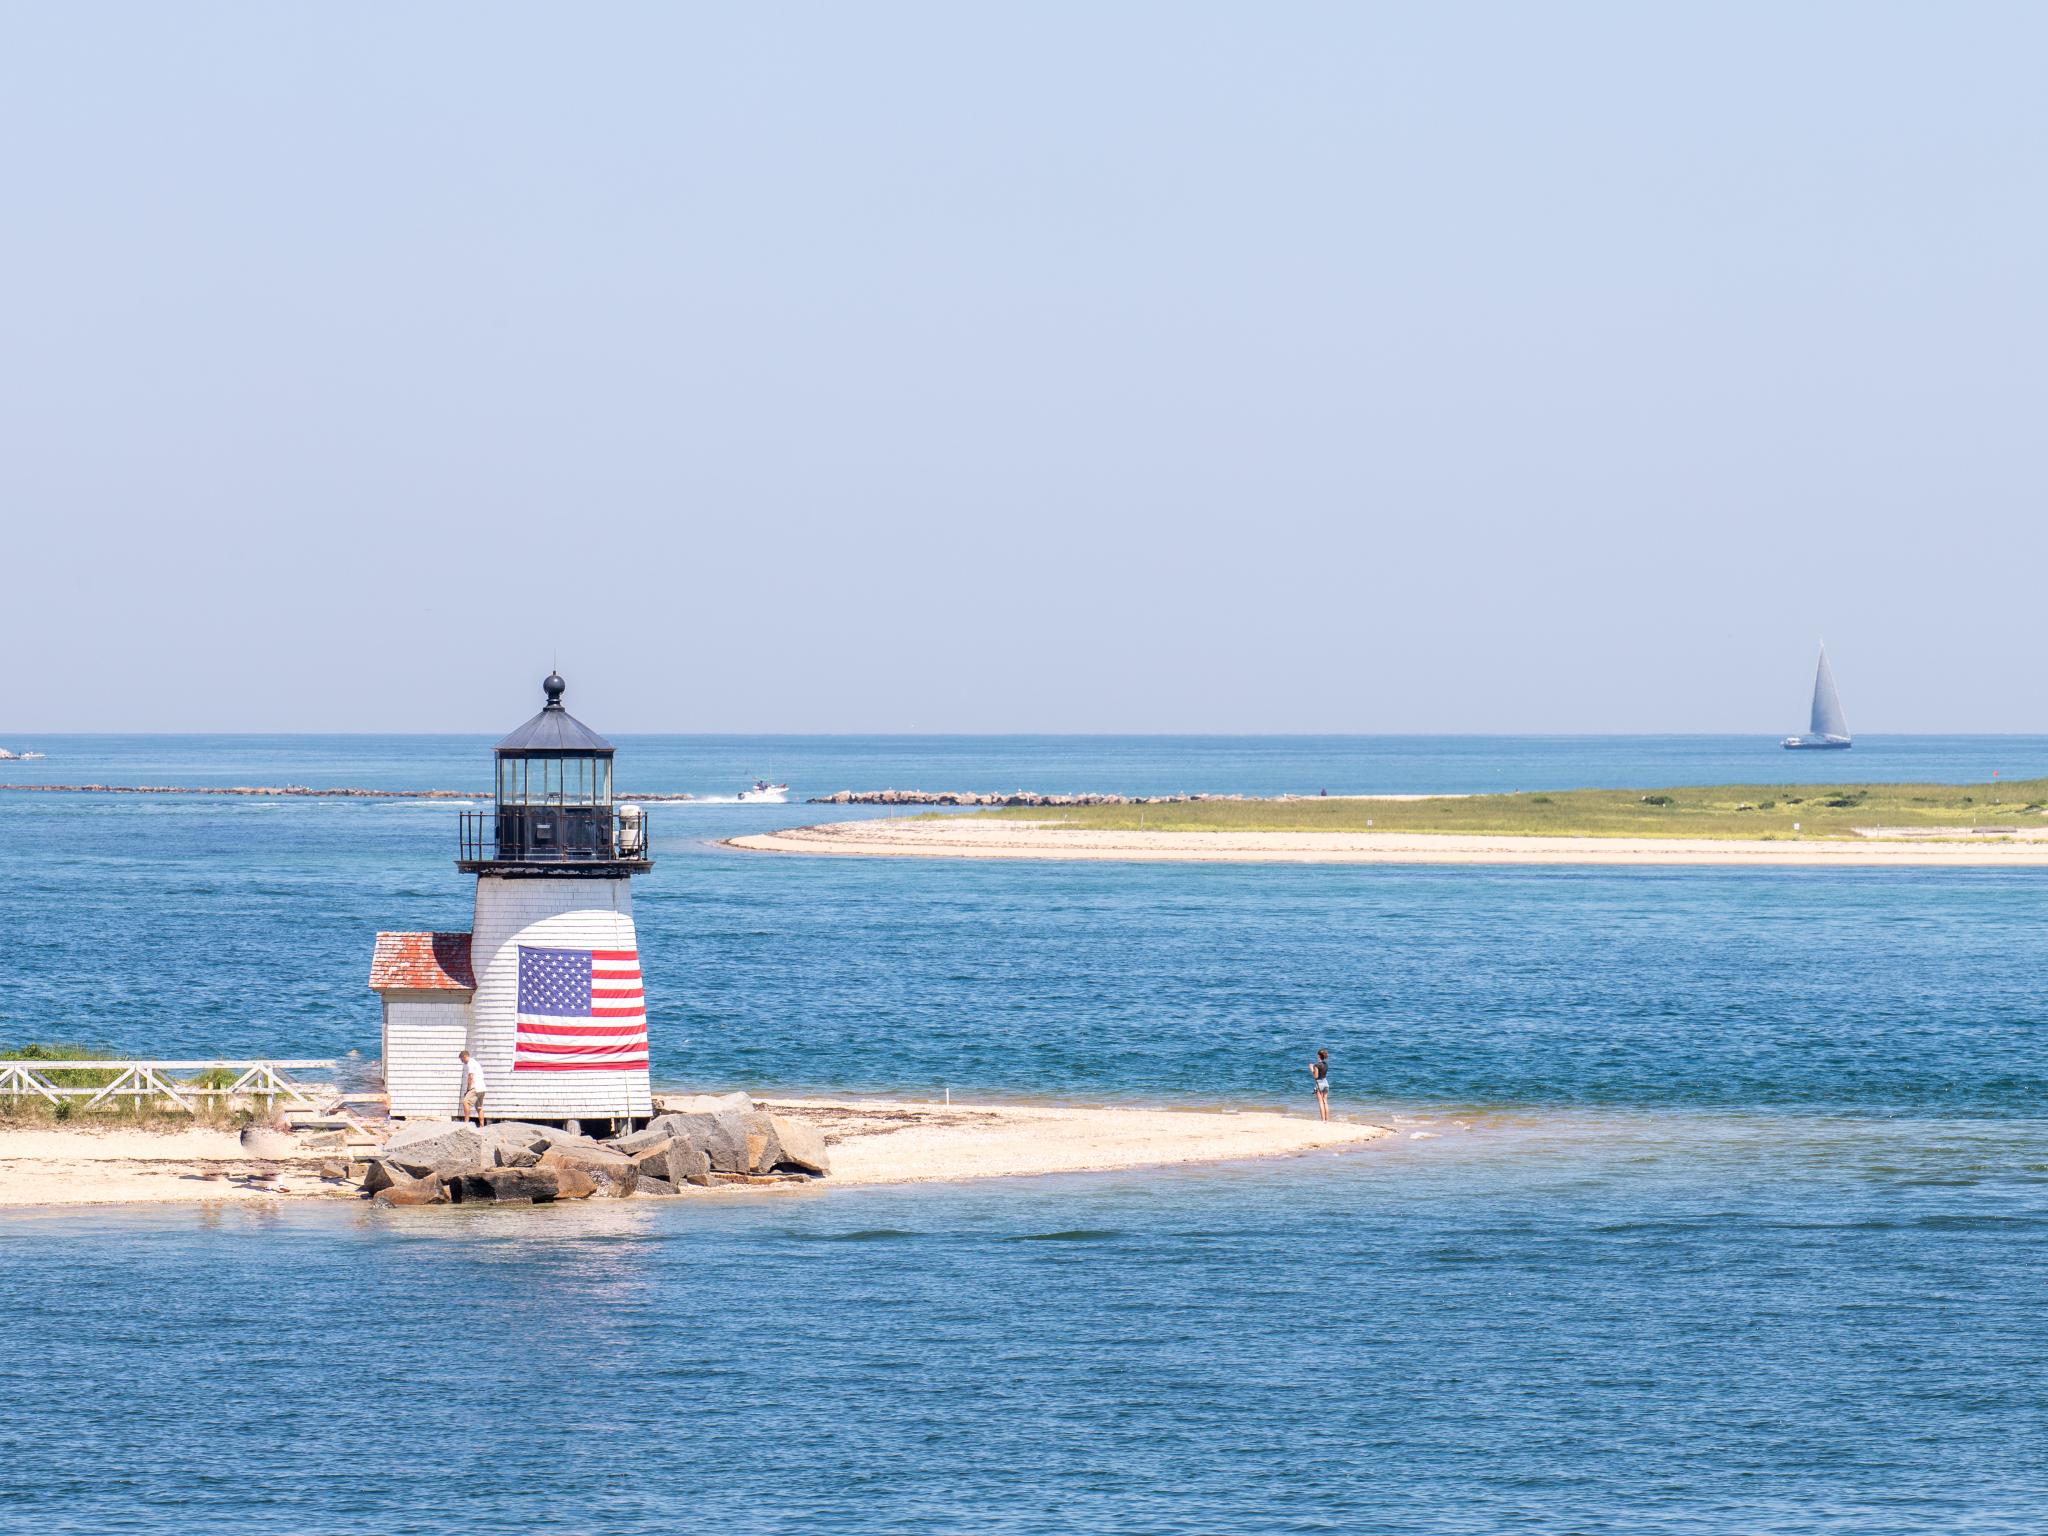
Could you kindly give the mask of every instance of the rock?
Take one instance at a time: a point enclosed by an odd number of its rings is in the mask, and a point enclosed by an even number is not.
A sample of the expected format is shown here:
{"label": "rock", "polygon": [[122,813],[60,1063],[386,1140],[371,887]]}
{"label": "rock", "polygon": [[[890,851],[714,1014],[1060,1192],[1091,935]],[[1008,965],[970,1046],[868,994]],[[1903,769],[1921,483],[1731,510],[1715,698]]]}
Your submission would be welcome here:
{"label": "rock", "polygon": [[546,1203],[556,1199],[559,1187],[555,1170],[537,1167],[498,1167],[461,1175],[451,1182],[451,1195],[458,1202],[481,1201]]}
{"label": "rock", "polygon": [[636,1196],[675,1196],[678,1192],[676,1186],[667,1180],[651,1176],[644,1172],[640,1174],[634,1192]]}
{"label": "rock", "polygon": [[502,1167],[530,1167],[555,1133],[546,1127],[519,1122],[499,1122],[488,1125],[479,1135],[486,1165]]}
{"label": "rock", "polygon": [[382,1159],[373,1159],[364,1165],[365,1171],[360,1181],[365,1191],[373,1195],[383,1190],[413,1182],[415,1176]]}
{"label": "rock", "polygon": [[808,1123],[783,1117],[773,1117],[773,1124],[779,1139],[781,1151],[780,1164],[814,1174],[823,1175],[829,1172],[829,1158],[823,1133]]}
{"label": "rock", "polygon": [[670,1153],[676,1143],[671,1139],[664,1137],[659,1143],[626,1154],[631,1156],[642,1177],[667,1178]]}
{"label": "rock", "polygon": [[578,1168],[568,1167],[558,1167],[553,1170],[557,1179],[557,1199],[586,1199],[598,1194],[598,1183],[590,1174]]}
{"label": "rock", "polygon": [[617,1151],[597,1145],[591,1150],[575,1146],[553,1145],[539,1157],[538,1167],[559,1170],[566,1168],[580,1170],[594,1180],[600,1192],[617,1197],[631,1195],[638,1180],[638,1169],[632,1159]]}
{"label": "rock", "polygon": [[781,1160],[782,1148],[773,1117],[757,1112],[741,1117],[745,1132],[746,1166],[738,1171],[761,1174],[769,1173]]}
{"label": "rock", "polygon": [[746,1127],[740,1114],[727,1112],[716,1114],[674,1114],[662,1116],[655,1124],[663,1127],[673,1139],[685,1142],[705,1152],[711,1170],[741,1172],[747,1169]]}
{"label": "rock", "polygon": [[708,1186],[711,1182],[711,1170],[708,1156],[704,1149],[690,1142],[679,1141],[672,1144],[668,1165],[670,1183]]}
{"label": "rock", "polygon": [[300,1149],[294,1138],[288,1134],[268,1127],[253,1124],[243,1128],[240,1134],[240,1146],[245,1156],[267,1160],[276,1160],[295,1156]]}
{"label": "rock", "polygon": [[323,1181],[339,1183],[348,1181],[348,1164],[330,1158],[321,1163],[319,1173]]}
{"label": "rock", "polygon": [[724,1094],[666,1095],[657,1096],[657,1106],[663,1119],[673,1115],[715,1114],[733,1112],[744,1113],[753,1111],[754,1102],[748,1093],[736,1091]]}
{"label": "rock", "polygon": [[637,1156],[646,1151],[667,1146],[673,1139],[672,1132],[657,1123],[653,1123],[646,1129],[609,1141],[607,1145],[630,1156]]}
{"label": "rock", "polygon": [[484,1144],[477,1132],[471,1128],[428,1122],[401,1128],[387,1140],[380,1153],[384,1160],[415,1176],[439,1176],[468,1171],[484,1165]]}
{"label": "rock", "polygon": [[536,1127],[537,1137],[537,1150],[544,1151],[555,1148],[592,1152],[614,1151],[601,1141],[569,1131],[550,1127]]}
{"label": "rock", "polygon": [[411,1206],[448,1203],[449,1197],[440,1179],[435,1177],[427,1177],[384,1188],[374,1196],[374,1203],[383,1206]]}
{"label": "rock", "polygon": [[366,1161],[351,1161],[346,1166],[345,1176],[348,1181],[361,1185],[367,1178],[371,1164]]}
{"label": "rock", "polygon": [[688,1184],[705,1185],[709,1183],[710,1167],[709,1159],[704,1149],[685,1139],[679,1140],[664,1140],[660,1145],[643,1150],[635,1158],[643,1184],[649,1178],[661,1179],[673,1186]]}

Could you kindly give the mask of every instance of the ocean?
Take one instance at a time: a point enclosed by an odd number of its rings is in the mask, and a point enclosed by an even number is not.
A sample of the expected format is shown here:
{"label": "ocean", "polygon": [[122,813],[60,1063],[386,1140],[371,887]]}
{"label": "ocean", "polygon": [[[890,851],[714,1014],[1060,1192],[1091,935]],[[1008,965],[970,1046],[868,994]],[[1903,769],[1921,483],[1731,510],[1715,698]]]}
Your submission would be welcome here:
{"label": "ocean", "polygon": [[[0,1530],[1217,1532],[2035,1532],[2048,1525],[2048,1115],[2040,936],[2048,895],[2028,870],[1495,870],[819,860],[735,854],[719,838],[860,810],[706,802],[652,806],[657,868],[635,886],[659,1082],[678,1085],[1309,1109],[1306,1058],[1331,1050],[1339,1110],[1395,1126],[1393,1141],[1298,1161],[720,1202],[380,1213],[354,1205],[0,1214]],[[376,929],[468,926],[450,802],[0,795],[0,1043],[56,1039],[149,1054],[374,1055],[378,1009],[364,982]],[[1425,792],[1724,782],[2017,778],[2048,773],[2048,738],[1860,738],[1853,754],[1789,754],[1748,738],[619,738],[622,789],[726,797],[757,774],[790,781],[797,797],[845,788]],[[483,789],[488,740],[396,737],[45,737],[11,780]]]}

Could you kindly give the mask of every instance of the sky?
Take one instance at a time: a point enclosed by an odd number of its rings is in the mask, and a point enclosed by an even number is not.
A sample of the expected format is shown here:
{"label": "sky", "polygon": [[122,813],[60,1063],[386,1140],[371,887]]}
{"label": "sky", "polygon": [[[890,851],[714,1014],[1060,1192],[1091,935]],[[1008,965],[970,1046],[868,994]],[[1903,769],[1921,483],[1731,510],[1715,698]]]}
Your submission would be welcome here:
{"label": "sky", "polygon": [[1804,727],[1816,642],[1825,637],[1857,731],[2047,731],[2048,414],[2048,8],[2015,4],[831,4],[5,4],[0,17],[0,746],[61,730],[494,731],[518,722],[553,664],[605,731],[1782,732]]}

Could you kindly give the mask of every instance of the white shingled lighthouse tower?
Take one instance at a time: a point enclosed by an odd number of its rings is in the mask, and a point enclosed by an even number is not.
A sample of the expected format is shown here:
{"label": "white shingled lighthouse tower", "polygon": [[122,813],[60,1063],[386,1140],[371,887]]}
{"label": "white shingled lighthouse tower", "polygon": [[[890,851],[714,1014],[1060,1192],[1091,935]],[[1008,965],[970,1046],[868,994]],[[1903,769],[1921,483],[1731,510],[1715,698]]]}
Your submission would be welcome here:
{"label": "white shingled lighthouse tower", "polygon": [[553,673],[542,684],[546,701],[539,713],[497,745],[494,808],[462,813],[459,869],[478,878],[471,934],[379,934],[371,981],[385,1001],[384,1060],[393,1116],[456,1114],[460,1089],[456,1051],[466,1046],[485,1071],[487,1117],[537,1121],[624,1122],[651,1115],[647,1022],[629,880],[652,868],[642,808],[613,805],[613,746],[564,710],[564,679]]}

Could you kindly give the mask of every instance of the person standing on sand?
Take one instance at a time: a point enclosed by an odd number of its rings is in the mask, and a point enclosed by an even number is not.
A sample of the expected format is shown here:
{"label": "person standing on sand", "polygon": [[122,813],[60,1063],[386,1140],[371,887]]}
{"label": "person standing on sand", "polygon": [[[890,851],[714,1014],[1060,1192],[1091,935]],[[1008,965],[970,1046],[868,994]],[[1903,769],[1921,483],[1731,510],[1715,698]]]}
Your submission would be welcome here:
{"label": "person standing on sand", "polygon": [[466,1119],[472,1103],[474,1103],[476,1124],[481,1129],[484,1123],[483,1112],[486,1084],[481,1065],[465,1049],[459,1052],[459,1060],[462,1065],[462,1080],[458,1119]]}
{"label": "person standing on sand", "polygon": [[1329,1118],[1328,1103],[1329,1078],[1328,1053],[1326,1049],[1319,1048],[1310,1068],[1320,1119],[1326,1122]]}

